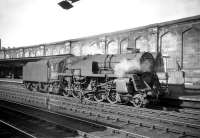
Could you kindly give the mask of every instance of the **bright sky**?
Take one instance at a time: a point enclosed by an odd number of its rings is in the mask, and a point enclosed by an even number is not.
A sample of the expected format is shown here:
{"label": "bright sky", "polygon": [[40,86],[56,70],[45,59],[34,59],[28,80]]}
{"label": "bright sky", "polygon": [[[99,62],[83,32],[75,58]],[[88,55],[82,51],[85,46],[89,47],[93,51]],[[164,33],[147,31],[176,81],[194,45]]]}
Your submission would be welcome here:
{"label": "bright sky", "polygon": [[7,47],[11,47],[28,46],[32,45],[52,42],[82,37],[121,30],[128,29],[140,26],[182,18],[196,15],[200,15],[200,0],[81,0],[75,3],[73,8],[69,10],[64,10],[56,4],[62,0],[0,0],[0,37],[2,40],[2,46]]}

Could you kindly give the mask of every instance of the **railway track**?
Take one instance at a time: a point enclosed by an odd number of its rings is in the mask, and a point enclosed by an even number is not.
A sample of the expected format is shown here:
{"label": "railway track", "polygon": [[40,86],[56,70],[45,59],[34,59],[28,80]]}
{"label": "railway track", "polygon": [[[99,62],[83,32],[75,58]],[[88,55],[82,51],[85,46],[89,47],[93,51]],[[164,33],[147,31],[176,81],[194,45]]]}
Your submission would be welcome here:
{"label": "railway track", "polygon": [[[58,112],[62,114],[67,114],[73,116],[77,116],[81,118],[85,118],[89,120],[94,120],[92,121],[107,123],[107,125],[113,125],[118,128],[118,130],[114,129],[114,130],[110,129],[112,132],[120,134],[125,136],[129,136],[128,132],[133,134],[137,134],[138,136],[157,137],[200,137],[200,116],[199,112],[180,112],[182,113],[162,111],[149,109],[140,109],[132,107],[121,105],[113,105],[105,103],[100,103],[88,101],[84,101],[76,100],[73,98],[67,98],[60,96],[48,95],[49,101],[50,111]],[[22,88],[19,93],[24,94]]]}
{"label": "railway track", "polygon": [[[169,106],[170,107],[162,106],[156,106],[156,105],[147,109],[157,109],[153,111],[155,111],[158,110],[159,112],[162,111],[161,114],[165,109],[164,114],[166,114],[165,110],[166,111],[169,113],[174,115],[175,114],[179,113],[183,114],[182,113],[190,116],[191,114],[195,116],[196,115],[200,115],[200,110],[196,109],[186,108],[181,108]],[[9,83],[1,81],[0,83],[0,87],[6,89],[10,89],[10,90],[14,89],[18,91],[19,92],[23,92],[27,91],[27,90],[23,84],[16,83],[12,82],[9,82]],[[99,103],[94,101],[87,101],[90,102],[93,104],[98,104],[99,106]],[[114,106],[115,108],[115,105],[105,103],[106,106],[108,105],[109,106]],[[104,104],[102,101],[100,104],[100,105]],[[121,106],[121,104],[117,104],[117,106]],[[131,104],[131,109],[133,109],[132,106]],[[140,109],[143,110],[143,108]],[[73,99],[76,100],[78,99]],[[174,110],[174,114],[173,112]],[[169,111],[171,112],[168,112]]]}
{"label": "railway track", "polygon": [[[0,107],[1,113],[0,117],[2,122],[10,127],[10,126],[17,131],[20,131],[17,133],[23,133],[21,135],[23,134],[23,137],[40,138],[47,138],[61,137],[59,138],[68,137],[80,137],[81,135],[75,131],[54,123],[43,120],[35,116],[31,115],[31,116],[26,113],[27,112],[22,111],[20,112],[9,107],[3,106],[1,105]],[[9,131],[9,128],[8,130],[5,131]]]}
{"label": "railway track", "polygon": [[17,138],[17,137],[24,138],[36,138],[36,137],[16,127],[11,124],[8,123],[4,121],[0,120],[0,136],[1,138],[5,138],[14,137],[12,138],[16,137]]}
{"label": "railway track", "polygon": [[[200,114],[200,112],[199,108],[194,109],[191,107],[187,107],[173,106],[175,105],[171,106],[168,104],[163,104],[163,102],[161,102],[160,105],[155,105],[147,107],[147,108],[151,109],[155,109],[161,111],[159,110],[175,111],[176,113],[179,112],[191,114],[191,113],[196,114],[194,113],[199,114]],[[23,83],[12,82],[0,81],[0,87],[7,88],[12,88],[24,91],[28,91],[27,90],[24,85]],[[166,100],[165,98],[164,100]],[[130,106],[132,106],[131,104]]]}
{"label": "railway track", "polygon": [[157,132],[161,131],[164,133],[172,134],[176,133],[180,135],[186,136],[196,137],[200,136],[200,122],[199,118],[195,117],[190,117],[186,118],[184,115],[184,119],[179,115],[178,117],[178,115],[174,117],[170,116],[164,116],[164,114],[159,114],[159,118],[154,111],[154,113],[149,114],[145,112],[137,112],[140,110],[126,110],[118,108],[111,108],[100,106],[78,104],[69,102],[69,103],[64,102],[60,104],[58,103],[61,101],[56,101],[58,102],[51,106],[53,106],[59,110],[56,111],[62,110],[66,110],[71,111],[71,114],[80,114],[82,117],[84,113],[85,118],[91,119],[93,120],[97,120],[101,122],[105,122],[119,126],[122,129],[127,130],[127,128],[133,129],[135,133],[136,131],[132,128],[137,128],[139,134],[144,134],[144,133],[140,128],[144,129],[149,130],[148,135],[152,132],[152,137],[154,137],[154,135],[153,131]]}
{"label": "railway track", "polygon": [[[185,118],[186,122],[191,116],[191,121],[192,119],[196,122],[200,117],[200,112],[199,110],[185,109],[179,109],[179,111],[166,111],[150,109],[142,108],[135,108],[135,107],[118,104],[111,104],[102,102],[102,103],[97,102],[93,101],[87,101],[83,100],[81,104],[90,105],[97,107],[109,109],[121,110],[122,109],[124,110],[122,111],[131,112],[129,111],[134,112],[141,114],[156,115],[155,117],[159,117],[159,116],[163,118],[167,118],[172,117],[176,120],[180,118],[184,119]],[[21,93],[25,93],[29,92],[25,89],[21,87],[15,87],[13,88],[9,86],[10,87],[5,86],[3,87],[1,86],[2,89],[13,91],[14,90]],[[80,103],[80,100],[75,98],[59,96],[53,95],[54,99],[59,99],[71,101],[76,103]],[[34,94],[37,95],[37,93]],[[43,93],[44,95],[46,94],[44,93]],[[48,95],[47,93],[46,95]]]}
{"label": "railway track", "polygon": [[[63,127],[70,130],[76,134],[75,137],[79,137],[94,138],[98,138],[102,137],[107,138],[113,137],[114,138],[128,137],[145,138],[150,138],[148,137],[143,135],[139,135],[135,133],[126,132],[119,129],[116,126],[114,127],[109,126],[92,122],[78,118],[73,117],[47,111],[36,108],[31,107],[26,105],[18,104],[16,104],[4,101],[0,101],[0,108],[2,108],[5,110],[3,111],[8,110],[12,113],[10,115],[13,119],[14,117],[12,116],[16,116],[16,111],[18,114],[22,114],[24,115],[22,117],[26,120],[30,120],[30,118],[37,118],[35,122],[38,124],[42,124],[44,125],[44,122],[52,123],[50,125],[54,124],[60,126],[58,127]],[[38,123],[37,123],[37,120],[39,120],[43,120]],[[29,115],[29,118],[25,117]],[[119,131],[122,133],[117,133]]]}

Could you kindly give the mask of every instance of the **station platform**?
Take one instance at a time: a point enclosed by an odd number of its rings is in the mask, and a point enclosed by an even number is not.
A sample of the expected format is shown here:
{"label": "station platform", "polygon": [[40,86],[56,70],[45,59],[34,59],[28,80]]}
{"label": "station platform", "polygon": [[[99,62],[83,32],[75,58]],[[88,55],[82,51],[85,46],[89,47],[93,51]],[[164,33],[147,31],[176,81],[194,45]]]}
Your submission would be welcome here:
{"label": "station platform", "polygon": [[188,95],[184,96],[179,96],[178,99],[180,100],[191,101],[196,102],[200,102],[200,95]]}
{"label": "station platform", "polygon": [[189,94],[187,93],[183,95],[170,96],[164,97],[161,98],[161,102],[163,105],[176,107],[189,108],[200,109],[200,93],[193,94]]}
{"label": "station platform", "polygon": [[4,82],[17,83],[23,83],[23,80],[21,79],[14,79],[4,78],[0,78],[0,82]]}

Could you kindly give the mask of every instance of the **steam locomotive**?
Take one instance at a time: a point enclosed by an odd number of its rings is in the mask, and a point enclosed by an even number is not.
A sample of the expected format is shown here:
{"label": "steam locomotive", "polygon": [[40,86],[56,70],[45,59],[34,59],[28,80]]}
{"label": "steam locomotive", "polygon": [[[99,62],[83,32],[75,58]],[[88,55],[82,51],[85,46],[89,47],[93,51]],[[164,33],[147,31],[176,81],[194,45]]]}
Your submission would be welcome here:
{"label": "steam locomotive", "polygon": [[113,104],[118,103],[132,103],[136,107],[143,107],[149,104],[154,101],[158,101],[159,97],[163,94],[163,89],[156,74],[156,73],[162,64],[162,59],[159,53],[152,53],[146,52],[144,53],[131,53],[127,54],[107,55],[100,55],[74,56],[70,54],[62,58],[58,58],[42,60],[35,62],[30,62],[26,64],[23,68],[23,80],[26,88],[32,91],[36,91],[47,92],[56,94],[60,94],[67,97],[70,96],[77,98],[89,100],[94,100],[100,102],[107,101]]}

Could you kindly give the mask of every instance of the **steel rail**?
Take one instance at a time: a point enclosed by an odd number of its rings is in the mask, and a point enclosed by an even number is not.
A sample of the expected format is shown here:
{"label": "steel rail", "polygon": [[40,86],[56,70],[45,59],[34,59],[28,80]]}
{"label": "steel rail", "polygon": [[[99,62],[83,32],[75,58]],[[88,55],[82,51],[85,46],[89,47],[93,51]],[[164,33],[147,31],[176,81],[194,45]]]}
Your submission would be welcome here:
{"label": "steel rail", "polygon": [[[152,113],[152,110],[154,114],[155,112],[159,114],[160,115],[164,115],[168,114],[172,116],[182,115],[182,117],[187,117],[188,119],[188,114],[196,116],[196,115],[200,115],[200,111],[190,112],[190,113],[183,110],[179,110],[183,112],[179,113],[179,112],[172,113],[174,112],[168,112],[160,110],[158,111],[150,109],[144,108],[146,109],[142,108],[139,108],[141,109],[136,108],[136,110],[148,112]],[[94,104],[104,104],[104,106],[113,106],[112,104],[104,103],[99,103],[95,101],[88,101],[91,102]],[[127,110],[131,110],[130,109],[132,110],[136,107],[125,106],[127,105],[121,105],[117,104],[117,106],[122,106],[127,108]],[[19,89],[28,92],[26,91],[31,92],[29,91],[25,88],[19,87]],[[3,86],[4,88],[9,89],[7,88],[9,87]],[[71,97],[66,97],[69,98]],[[75,99],[77,98],[72,98]],[[0,87],[2,87],[1,85]],[[15,86],[14,88],[16,88]],[[10,86],[9,88],[10,89]]]}
{"label": "steel rail", "polygon": [[[150,137],[134,133],[123,130],[122,130],[108,126],[101,124],[90,121],[83,119],[73,116],[70,116],[65,114],[65,115],[60,113],[51,111],[49,110],[43,109],[28,105],[20,103],[7,100],[2,99],[0,98],[1,100],[14,103],[17,104],[27,107],[38,110],[54,114],[65,117],[69,118],[74,119],[95,125],[100,127],[104,127],[108,129],[111,133],[111,134],[115,134],[116,132],[116,134],[120,133],[124,135],[124,137],[128,137],[145,138],[150,138]],[[73,130],[76,131],[82,136],[92,138],[99,138],[101,137],[88,133],[84,132],[80,130]],[[22,111],[17,110],[12,108],[7,107],[6,108],[8,108],[8,109],[23,113],[23,114],[27,114]],[[49,120],[45,120],[44,118],[42,119],[48,122],[54,123],[56,122],[52,122]],[[71,129],[73,128],[69,128],[67,129]],[[4,108],[5,108],[5,106],[3,106]],[[56,124],[59,125],[61,124]],[[2,106],[1,104],[0,106]],[[66,127],[65,125],[64,127]],[[30,115],[31,117],[31,114]]]}
{"label": "steel rail", "polygon": [[[152,119],[147,117],[145,118],[152,121],[147,122],[143,121],[143,119],[145,119],[138,115],[138,116],[134,118],[128,117],[125,118],[124,116],[116,115],[105,113],[103,115],[103,112],[106,112],[109,110],[104,109],[104,111],[102,109],[98,109],[98,113],[97,111],[94,111],[94,107],[91,107],[90,110],[86,110],[82,109],[85,107],[82,105],[80,105],[78,109],[78,107],[77,104],[69,103],[67,104],[65,109],[68,109],[76,112],[80,112],[89,114],[90,116],[94,115],[94,116],[107,118],[107,120],[111,119],[114,120],[123,121],[129,124],[132,123],[142,126],[142,125],[146,126],[150,128],[158,128],[163,130],[167,130],[169,132],[173,132],[182,134],[187,135],[187,134],[193,136],[200,135],[200,134],[196,134],[189,131],[184,130],[182,131],[180,127],[182,127],[186,128],[184,127],[190,124],[183,124],[182,126],[178,126],[178,125],[176,126],[180,128],[174,128],[172,125],[176,124],[174,123],[176,121],[170,120],[174,122],[169,125],[170,126],[165,126],[167,125],[169,120],[164,120],[167,122],[163,122],[163,120],[158,120],[160,124],[154,124],[156,123],[151,120]],[[190,126],[191,128],[196,130],[197,128],[199,131],[200,127],[196,128],[197,127],[196,124],[193,124],[193,126]],[[54,104],[54,106],[59,106],[56,104]]]}
{"label": "steel rail", "polygon": [[[159,110],[157,110],[159,111],[145,108],[137,108],[124,105],[115,104],[115,105],[110,104],[106,103],[101,103],[94,101],[87,101],[88,103],[95,104],[98,106],[106,106],[116,108],[116,107],[119,108],[119,107],[125,109],[129,110],[128,111],[132,110],[133,111],[145,112],[149,112],[149,114],[155,114],[155,112],[158,116],[162,116],[163,118],[163,115],[176,116],[179,118],[182,117],[188,119],[189,119],[188,114],[191,116],[191,115],[193,116],[189,118],[191,119],[195,119],[195,117],[200,120],[199,118],[200,118],[200,112],[196,111],[198,112],[189,112],[191,113],[185,112],[187,113],[183,112],[179,113],[180,112],[170,112]],[[66,97],[65,98],[65,99],[76,100],[77,100],[76,98]],[[19,89],[21,90],[25,92],[26,93],[31,91],[27,91],[26,89]],[[3,87],[7,89],[6,90],[8,89],[7,87]],[[9,87],[9,91],[10,90],[13,90],[11,89]],[[40,93],[39,91],[38,93]],[[63,97],[62,95],[61,97]],[[196,117],[197,115],[198,117]],[[15,90],[16,92],[16,89]]]}
{"label": "steel rail", "polygon": [[[138,111],[143,112],[149,112],[149,114],[153,114],[157,113],[158,116],[168,115],[171,116],[177,116],[178,118],[182,117],[188,119],[189,119],[188,114],[189,114],[189,116],[193,115],[192,116],[190,119],[194,119],[196,115],[197,116],[199,116],[195,118],[199,119],[200,117],[200,111],[192,112],[189,113],[190,112],[185,112],[183,110],[180,110],[184,112],[181,112],[182,113],[177,112],[173,113],[175,112],[169,112],[160,110],[158,111],[150,109],[144,108],[146,109],[142,108],[137,108],[124,105],[121,105],[117,104],[117,106],[124,108],[122,109],[127,109],[128,111],[133,110],[133,111],[137,110],[138,113]],[[116,109],[116,105],[114,105],[106,103],[99,103],[95,101],[87,101],[90,102],[93,104],[101,105],[106,106],[115,107]],[[24,88],[20,89],[21,90],[26,92],[26,93],[31,91],[28,91]],[[76,98],[72,98],[70,99],[75,99],[76,101]],[[6,86],[3,87],[7,89],[8,87],[4,87]],[[9,88],[11,91],[12,89]],[[71,97],[66,97],[69,98]],[[0,87],[2,87],[1,85]]]}
{"label": "steel rail", "polygon": [[[176,119],[178,118],[173,119],[175,120],[170,119],[166,119],[166,117],[164,118],[159,117],[155,117],[154,118],[155,114],[146,114],[139,112],[134,112],[134,113],[133,115],[133,111],[127,110],[126,112],[123,110],[116,109],[114,108],[110,108],[110,112],[107,106],[106,108],[104,107],[99,108],[88,105],[87,104],[88,108],[96,108],[98,110],[102,110],[103,112],[103,109],[106,111],[113,113],[115,113],[119,115],[129,116],[142,117],[150,119],[159,120],[160,120],[173,123],[174,124],[181,124],[187,126],[196,127],[200,128],[200,124],[194,124],[182,121],[177,121]],[[185,119],[190,119],[190,117],[189,117]],[[83,105],[79,105],[79,107],[80,106],[81,106]],[[78,105],[78,104],[75,105],[78,106]],[[196,118],[195,121],[197,121]],[[72,104],[74,103],[69,103]]]}
{"label": "steel rail", "polygon": [[[195,125],[195,124],[188,123],[190,124],[186,124],[183,126],[188,126],[188,125],[192,127],[194,127],[194,124]],[[147,126],[149,125],[144,123],[143,124],[140,122],[135,122],[138,124],[139,123],[141,125],[145,124]],[[171,129],[169,128],[162,128],[165,129],[168,131],[171,131]],[[153,126],[151,127],[153,128],[160,127],[155,125]],[[80,107],[83,108],[84,107],[81,103]],[[165,119],[167,120],[163,120],[167,122],[168,120],[169,122],[169,119]],[[177,122],[171,122],[174,124],[175,123],[176,125]],[[186,131],[182,132],[185,136],[185,132]],[[102,113],[102,105],[100,110],[101,110]],[[79,104],[76,104],[78,103],[74,104],[76,106]],[[94,109],[94,106],[90,107]],[[75,111],[77,111],[77,106],[76,109]],[[199,126],[195,126],[195,127],[200,127]],[[178,131],[180,130],[176,130],[176,132]],[[163,118],[158,118],[161,119]],[[173,121],[175,120],[170,120]],[[57,97],[59,97],[58,95]],[[56,104],[55,106],[57,106]],[[107,111],[109,111],[108,109]],[[56,96],[55,95],[55,97],[56,97]],[[55,101],[56,101],[56,100],[55,99]],[[116,105],[115,106],[116,108]],[[107,106],[107,108],[108,108],[108,107]],[[98,108],[98,110],[99,110],[99,109]],[[105,110],[105,109],[104,108],[104,110]],[[124,111],[123,110],[123,112],[124,112]],[[99,112],[99,114],[100,114],[100,113]],[[155,119],[155,118],[154,117],[154,119]],[[129,120],[130,120],[130,119],[129,118]]]}
{"label": "steel rail", "polygon": [[[122,107],[117,107],[116,109],[116,105],[112,107],[112,105],[107,106],[105,107],[103,107],[105,106],[106,105],[102,106],[100,106],[101,109],[106,108],[107,111],[109,109],[116,112],[118,111],[118,114],[120,114],[120,111],[122,112],[121,113],[126,112],[128,117],[132,111],[133,112],[135,113],[135,116],[139,116],[138,115],[143,117],[147,117],[152,119],[159,120],[168,121],[175,124],[185,124],[187,126],[192,126],[192,127],[194,126],[199,127],[199,125],[197,125],[190,123],[182,121],[180,122],[181,119],[187,120],[191,119],[196,122],[200,122],[200,119],[198,117],[196,118],[188,116],[187,117],[182,115],[167,115],[169,114],[168,112],[164,114],[161,114],[161,116],[159,112],[157,116],[156,114],[158,112],[156,112],[151,109],[151,111],[152,112],[148,113],[150,111],[145,109],[145,113],[140,111],[141,109],[130,108],[128,107],[129,110],[125,110],[128,108],[124,107],[123,110],[122,110],[118,110]],[[84,102],[86,106],[87,103],[88,102]],[[95,107],[99,106],[99,104],[95,104],[98,105],[96,106]],[[172,117],[173,117],[173,119],[168,119]],[[99,103],[102,105],[103,103]],[[154,117],[152,116],[156,116],[157,117]],[[139,109],[139,113],[138,111]],[[147,114],[146,112],[147,110]]]}
{"label": "steel rail", "polygon": [[[174,117],[176,117],[176,119],[180,119],[181,118],[186,120],[190,119],[191,121],[191,119],[197,122],[198,120],[200,123],[200,114],[195,113],[194,116],[191,112],[190,114],[188,113],[186,114],[182,113],[175,112],[177,113],[175,113],[163,111],[158,110],[160,111],[149,109],[144,108],[146,109],[144,109],[132,107],[127,106],[123,105],[115,105],[104,103],[100,103],[92,101],[87,102],[87,101],[82,102],[84,103],[91,104],[102,107],[118,109],[123,108],[123,111],[131,112],[129,111],[135,112],[139,112],[140,116],[142,114],[152,115],[157,116],[156,118],[160,117],[159,116],[163,118],[169,118],[169,116]],[[65,99],[77,101],[79,101],[77,102],[81,101],[73,98],[68,97],[66,98],[65,96]],[[27,92],[28,91],[24,92],[27,93]],[[59,97],[64,97],[62,96],[61,96]]]}
{"label": "steel rail", "polygon": [[0,122],[18,131],[21,133],[22,133],[32,138],[38,138],[26,132],[25,131],[18,128],[2,120],[0,120]]}

